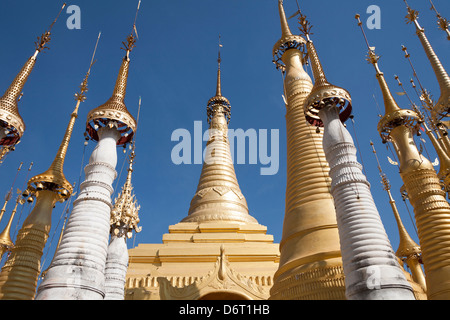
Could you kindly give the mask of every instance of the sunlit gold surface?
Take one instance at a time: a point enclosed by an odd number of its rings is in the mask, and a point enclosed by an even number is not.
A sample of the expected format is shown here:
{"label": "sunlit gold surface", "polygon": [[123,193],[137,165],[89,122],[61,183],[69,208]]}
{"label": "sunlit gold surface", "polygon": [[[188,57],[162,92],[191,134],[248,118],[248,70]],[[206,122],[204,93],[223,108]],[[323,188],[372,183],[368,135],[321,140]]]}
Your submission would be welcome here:
{"label": "sunlit gold surface", "polygon": [[206,154],[205,159],[196,192],[191,202],[187,217],[182,220],[184,222],[196,222],[215,221],[220,220],[247,223],[257,223],[256,219],[250,215],[246,200],[240,189],[236,176],[230,150],[230,144],[228,138],[228,123],[230,119],[230,113],[231,107],[229,101],[221,95],[220,66],[220,56],[217,77],[216,95],[209,100],[207,106],[207,114],[210,125],[209,129],[210,137],[207,143]]}
{"label": "sunlit gold surface", "polygon": [[[280,245],[280,265],[274,277],[274,284],[271,290],[271,299],[303,299],[330,300],[345,299],[345,287],[335,210],[330,188],[329,168],[322,147],[323,133],[316,133],[316,128],[309,125],[306,121],[303,108],[306,99],[313,87],[310,77],[302,68],[302,53],[294,47],[285,51],[282,57],[283,62],[286,67],[285,88],[285,93],[287,101],[286,126],[287,134],[287,175],[286,204],[282,238]],[[289,29],[285,17],[282,1],[278,1],[283,34]]]}
{"label": "sunlit gold surface", "polygon": [[116,121],[118,124],[118,129],[121,134],[121,138],[117,142],[118,145],[122,145],[130,142],[136,129],[136,121],[132,115],[128,111],[124,102],[126,91],[130,61],[129,54],[134,46],[135,40],[133,35],[130,35],[127,39],[127,44],[124,43],[125,49],[127,53],[122,62],[118,75],[112,96],[105,103],[89,112],[87,116],[87,122],[86,126],[89,137],[97,141],[98,139],[97,129],[104,126],[111,121]]}
{"label": "sunlit gold surface", "polygon": [[11,145],[16,144],[23,134],[25,130],[25,125],[18,109],[18,101],[19,99],[25,84],[34,67],[37,59],[33,56],[28,59],[28,60],[5,93],[0,99],[0,121],[4,122],[3,126],[12,132],[0,142],[1,145]]}
{"label": "sunlit gold surface", "polygon": [[[415,126],[405,119],[400,109],[394,100],[384,79],[383,75],[378,68],[377,61],[371,61],[375,68],[385,103],[386,116],[393,115],[389,130],[382,130],[387,127],[383,125],[378,126],[379,133],[385,141],[393,141],[400,165],[400,174],[411,203],[414,209],[420,245],[422,250],[423,263],[426,276],[426,283],[428,299],[450,299],[450,206],[445,197],[445,193],[442,189],[438,176],[430,161],[420,154],[415,144],[412,136]],[[414,124],[419,116],[415,115],[413,120]],[[380,124],[384,121],[382,117]]]}
{"label": "sunlit gold surface", "polygon": [[250,215],[245,198],[240,189],[231,159],[229,142],[227,136],[231,105],[222,94],[220,76],[220,55],[219,57],[216,93],[207,103],[207,117],[211,132],[210,138],[207,144],[207,151],[196,193],[192,199],[188,214],[180,223],[169,226],[169,233],[163,235],[163,244],[141,244],[129,251],[129,264],[125,292],[125,300],[186,300],[209,299],[246,299],[257,300],[268,299],[270,289],[273,283],[273,276],[279,263],[279,254],[278,245],[273,243],[273,236],[266,234],[267,228],[257,223],[256,219]]}
{"label": "sunlit gold surface", "polygon": [[11,250],[14,246],[14,244],[11,238],[10,232],[13,220],[15,216],[15,214],[17,210],[18,205],[20,202],[20,196],[18,196],[16,202],[15,206],[12,212],[9,220],[5,228],[0,235],[0,248],[1,254],[0,258],[2,257],[4,253]]}
{"label": "sunlit gold surface", "polygon": [[44,188],[58,193],[62,200],[65,200],[69,198],[73,190],[72,186],[65,177],[63,170],[63,166],[73,129],[78,113],[79,106],[81,101],[78,100],[75,108],[71,115],[69,123],[66,129],[65,133],[54,160],[48,170],[31,178],[28,182],[28,189],[33,192],[37,192],[37,184],[41,183],[44,187]]}
{"label": "sunlit gold surface", "polygon": [[19,230],[14,248],[11,250],[11,254],[2,269],[0,276],[0,299],[5,300],[31,300],[34,298],[39,272],[40,274],[40,261],[43,253],[44,247],[49,235],[51,223],[51,213],[54,205],[57,200],[57,194],[51,191],[44,190],[39,192],[36,205]]}
{"label": "sunlit gold surface", "polygon": [[404,226],[402,221],[394,199],[391,193],[391,186],[386,176],[382,171],[373,143],[371,141],[371,145],[377,161],[380,174],[382,179],[383,189],[387,192],[392,210],[397,223],[400,239],[398,248],[396,252],[397,257],[407,264],[411,271],[413,281],[421,287],[421,292],[418,292],[413,283],[411,283],[417,299],[422,299],[424,294],[426,298],[426,285],[425,276],[420,265],[421,255],[421,247],[412,239]]}
{"label": "sunlit gold surface", "polygon": [[[339,108],[340,112],[339,117],[342,122],[346,121],[350,115],[352,110],[351,97],[348,91],[344,89],[331,84],[328,82],[313,42],[310,40],[308,34],[306,34],[307,38],[307,45],[308,55],[310,59],[315,81],[313,88],[305,103],[305,115],[308,122],[314,126],[323,126],[322,119],[321,121],[318,113],[325,105],[327,101],[331,102]],[[305,19],[301,19],[306,23],[307,23]]]}

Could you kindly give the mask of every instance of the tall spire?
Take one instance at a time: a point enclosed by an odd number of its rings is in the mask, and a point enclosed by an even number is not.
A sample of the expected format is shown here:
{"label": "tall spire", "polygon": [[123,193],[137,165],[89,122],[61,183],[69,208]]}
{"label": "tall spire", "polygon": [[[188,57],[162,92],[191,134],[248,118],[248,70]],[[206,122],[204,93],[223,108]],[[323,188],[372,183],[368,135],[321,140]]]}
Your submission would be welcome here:
{"label": "tall spire", "polygon": [[28,189],[33,193],[43,190],[50,190],[59,194],[61,200],[67,200],[70,196],[73,190],[72,186],[65,177],[63,170],[64,161],[77,117],[80,104],[86,100],[86,93],[88,90],[88,79],[90,75],[91,69],[95,61],[95,54],[101,34],[99,33],[88,71],[87,72],[80,86],[80,91],[75,94],[76,105],[71,114],[69,122],[58,150],[54,159],[49,169],[42,173],[31,178],[28,183]]}
{"label": "tall spire", "polygon": [[[447,201],[437,174],[430,161],[421,155],[417,148],[413,136],[420,125],[420,118],[417,113],[411,110],[393,109],[386,105],[386,113],[378,124],[378,130],[384,143],[392,141],[399,160],[400,174],[412,206],[414,210],[419,239],[423,255],[423,263],[426,276],[427,299],[450,299],[450,263],[447,258],[450,254],[450,205]],[[377,66],[378,59],[373,48],[369,47],[369,60],[374,66],[379,77],[380,72]],[[389,89],[381,80],[380,85],[384,96],[388,95]],[[385,98],[386,103],[392,103],[393,99]],[[358,15],[358,25],[362,28]]]}
{"label": "tall spire", "polygon": [[425,277],[421,268],[420,265],[422,257],[421,256],[422,251],[420,247],[411,237],[407,231],[402,221],[394,199],[390,190],[391,186],[386,175],[382,170],[375,148],[373,142],[370,142],[374,154],[376,159],[380,176],[382,181],[383,189],[387,192],[389,200],[397,225],[399,233],[399,245],[396,254],[400,259],[406,260],[406,263],[410,269],[414,280],[416,282],[426,291],[426,286]]}
{"label": "tall spire", "polygon": [[450,78],[444,67],[438,57],[425,34],[425,30],[419,25],[418,20],[419,13],[411,8],[405,0],[404,1],[407,7],[408,14],[406,16],[407,23],[414,23],[416,28],[416,32],[434,71],[436,77],[441,91],[440,97],[432,111],[432,117],[438,120],[450,116]]}
{"label": "tall spire", "polygon": [[121,48],[127,52],[123,59],[116,81],[112,95],[106,102],[88,113],[86,125],[86,136],[93,140],[98,141],[99,137],[97,132],[99,128],[116,123],[117,128],[121,136],[117,142],[117,146],[125,145],[131,141],[136,127],[136,121],[132,115],[128,111],[124,101],[126,92],[130,61],[130,54],[134,47],[136,42],[136,37],[132,32],[122,44],[125,47]]}
{"label": "tall spire", "polygon": [[[314,74],[315,84],[305,104],[306,118],[308,118],[308,110],[311,117],[317,116],[324,126],[323,143],[323,149],[330,168],[331,186],[330,191],[334,199],[344,271],[346,279],[346,298],[350,300],[361,300],[414,299],[413,293],[394,254],[370,190],[370,185],[362,171],[362,167],[358,162],[356,155],[357,150],[350,134],[342,123],[350,116],[351,108],[351,97],[347,91],[339,87],[329,84],[327,80],[314,45],[309,37],[311,27],[305,16],[300,12],[300,30],[306,36],[308,52]],[[367,279],[374,269],[384,270],[378,274],[380,287],[374,288],[367,285]],[[359,257],[356,262],[355,256]]]}
{"label": "tall spire", "polygon": [[[80,87],[80,92],[75,95],[77,103],[72,113],[62,141],[53,162],[48,170],[41,174],[32,177],[28,182],[28,191],[32,193],[37,199],[36,204],[32,211],[26,219],[18,233],[15,247],[14,247],[8,260],[0,273],[0,299],[11,299],[30,300],[34,298],[36,290],[37,281],[40,271],[40,262],[46,242],[48,238],[51,227],[51,218],[53,207],[57,201],[64,201],[68,199],[72,193],[73,187],[66,179],[63,172],[63,165],[77,115],[79,106],[85,99],[85,94],[88,90],[87,83],[91,68],[94,62],[94,57],[100,36],[99,35],[88,71]],[[15,291],[13,287],[20,287],[24,289],[19,292]]]}
{"label": "tall spire", "polygon": [[358,13],[355,17],[358,21],[358,26],[360,26],[362,32],[368,49],[368,54],[367,61],[374,66],[376,73],[376,77],[378,81],[383,97],[385,109],[385,114],[378,123],[378,130],[382,136],[383,142],[387,142],[389,140],[390,132],[396,127],[401,124],[407,125],[415,134],[419,129],[419,115],[415,112],[411,110],[401,109],[398,105],[393,96],[386,81],[384,74],[380,69],[378,63],[380,57],[374,52],[375,48],[370,46],[366,36]]}
{"label": "tall spire", "polygon": [[241,191],[238,182],[231,157],[229,140],[228,139],[228,125],[231,115],[231,105],[228,99],[221,94],[220,67],[221,60],[219,43],[218,71],[217,76],[216,95],[209,99],[207,106],[207,118],[209,125],[209,131],[210,137],[207,143],[205,161],[203,165],[201,174],[196,192],[191,202],[187,218],[186,216],[181,222],[229,221],[244,223],[256,223],[257,221],[250,215],[246,200]]}
{"label": "tall spire", "polygon": [[321,108],[325,106],[328,103],[332,103],[336,105],[340,112],[339,116],[341,121],[344,122],[348,119],[352,111],[351,97],[348,91],[344,89],[331,84],[328,82],[324,71],[314,44],[309,35],[311,27],[312,27],[306,17],[299,11],[299,18],[300,29],[307,41],[307,50],[314,76],[314,86],[306,102],[305,116],[307,121],[313,125],[318,127],[322,127],[323,123],[318,114]]}
{"label": "tall spire", "polygon": [[[283,0],[278,0],[278,9],[280,18],[281,28],[282,34],[280,39],[276,43],[273,47],[272,53],[273,55],[273,62],[276,66],[277,69],[285,70],[285,65],[282,59],[283,54],[288,50],[293,48],[305,53],[305,39],[297,35],[293,35],[289,27],[283,5]],[[303,61],[304,64],[307,61]]]}
{"label": "tall spire", "polygon": [[[282,71],[286,109],[287,155],[287,171],[286,200],[282,239],[280,243],[280,261],[278,269],[274,276],[274,284],[270,292],[270,299],[277,300],[309,299],[320,300],[336,300],[345,299],[345,283],[334,202],[330,190],[329,168],[322,146],[323,132],[316,133],[316,129],[305,120],[304,105],[313,87],[311,79],[303,67],[306,62],[306,40],[299,35],[286,35],[283,33],[272,49],[273,59],[277,69]],[[283,26],[286,22],[283,1],[278,1],[278,9]]]}
{"label": "tall spire", "polygon": [[117,162],[117,146],[126,144],[131,141],[136,127],[136,122],[127,109],[124,102],[130,60],[129,55],[135,45],[137,35],[135,21],[132,32],[123,43],[126,54],[123,59],[112,95],[106,103],[90,111],[87,116],[85,135],[87,139],[92,139],[97,142],[95,147],[85,168],[85,180],[81,183],[79,193],[76,199],[58,250],[55,254],[47,273],[37,292],[36,300],[70,299],[78,300],[91,299],[103,299],[105,295],[105,270],[111,226],[111,212],[112,206],[111,195],[114,190],[112,184],[117,176],[116,168]]}
{"label": "tall spire", "polygon": [[25,124],[19,112],[18,105],[18,101],[20,100],[24,86],[34,67],[36,60],[38,54],[45,49],[48,49],[47,45],[51,39],[51,30],[65,6],[66,4],[64,3],[57,16],[46,32],[39,37],[35,43],[35,53],[28,60],[17,75],[12,83],[0,99],[0,145],[1,145],[7,148],[13,148],[19,141],[23,135],[25,130]]}
{"label": "tall spire", "polygon": [[2,257],[4,253],[10,250],[14,245],[10,235],[11,226],[17,210],[18,204],[22,204],[25,202],[24,201],[19,194],[17,197],[15,206],[12,212],[7,224],[5,228],[0,234],[0,258]]}

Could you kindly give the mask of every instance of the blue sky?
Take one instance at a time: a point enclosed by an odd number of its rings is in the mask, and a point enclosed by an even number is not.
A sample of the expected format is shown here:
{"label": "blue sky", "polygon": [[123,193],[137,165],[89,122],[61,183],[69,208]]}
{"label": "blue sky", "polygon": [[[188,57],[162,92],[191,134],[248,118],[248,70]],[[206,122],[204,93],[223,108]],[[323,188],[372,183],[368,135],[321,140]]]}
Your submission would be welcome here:
{"label": "blue sky", "polygon": [[[135,193],[141,207],[140,215],[142,232],[128,242],[128,247],[142,243],[160,243],[169,226],[177,223],[186,216],[200,176],[201,164],[175,165],[171,159],[171,152],[176,143],[171,140],[172,131],[181,128],[194,132],[194,121],[202,121],[206,131],[206,103],[215,93],[217,62],[218,34],[222,36],[222,92],[232,103],[231,129],[279,129],[280,168],[276,175],[260,176],[261,164],[236,164],[235,168],[241,189],[247,200],[251,215],[268,228],[276,243],[280,241],[284,214],[286,179],[286,152],[285,107],[282,98],[282,79],[272,62],[272,48],[281,33],[276,0],[206,0],[188,1],[176,0],[160,1],[142,0],[137,23],[139,39],[132,53],[126,103],[130,112],[137,117],[139,96],[142,101],[136,144],[136,160],[133,182]],[[66,2],[81,8],[81,30],[69,30],[65,24],[70,15],[64,11],[53,29],[50,50],[40,54],[35,68],[25,87],[19,109],[27,127],[21,142],[0,167],[2,174],[0,193],[1,198],[10,189],[20,162],[24,164],[13,189],[24,187],[29,162],[34,162],[29,178],[46,170],[53,160],[75,104],[73,97],[87,70],[98,33],[102,33],[90,79],[87,100],[81,106],[65,162],[64,173],[70,182],[84,181],[80,169],[86,164],[95,144],[91,141],[86,148],[83,163],[84,133],[87,112],[108,100],[111,94],[124,51],[120,50],[121,43],[131,31],[138,0],[90,1]],[[392,190],[404,223],[413,238],[418,241],[407,209],[400,196],[399,190],[402,184],[397,167],[388,163],[387,156],[394,157],[381,142],[377,129],[379,111],[375,99],[383,112],[382,99],[373,67],[365,61],[367,49],[354,15],[359,13],[364,24],[370,15],[365,12],[370,5],[378,5],[381,10],[381,29],[366,30],[370,43],[381,57],[380,63],[392,92],[401,91],[393,75],[398,75],[412,98],[418,103],[416,96],[409,83],[412,71],[401,50],[402,43],[408,48],[421,82],[435,97],[439,98],[439,87],[412,25],[405,24],[406,10],[403,1],[353,1],[299,1],[303,11],[314,26],[312,36],[329,81],[348,90],[352,95],[355,123],[346,125],[359,147],[359,158],[363,165],[376,203],[394,249],[399,245],[397,227],[385,193],[382,189],[375,159],[369,142],[374,142],[383,168],[392,185]],[[7,88],[28,57],[34,53],[34,40],[45,31],[60,9],[62,1],[21,1],[3,0],[0,5],[1,37],[4,49],[0,51],[0,92]],[[419,21],[444,65],[449,70],[448,60],[444,59],[450,45],[443,31],[437,29],[436,19],[428,1],[410,0],[409,4],[420,13]],[[44,269],[50,261],[58,237],[65,204],[57,204],[53,212],[53,224],[45,256]],[[126,175],[126,167],[121,171],[126,156],[119,147],[117,170],[120,178],[113,184],[119,192]],[[450,2],[442,0],[435,0],[434,4],[444,17],[450,18]],[[17,214],[13,224],[14,235],[31,209],[30,205],[25,205],[21,215]],[[284,0],[288,17],[297,10],[295,0]],[[407,97],[394,95],[402,108],[409,108]],[[2,231],[13,207],[12,200],[0,225]],[[437,157],[428,139],[425,146],[432,161]],[[293,33],[297,31],[296,20],[289,21]]]}

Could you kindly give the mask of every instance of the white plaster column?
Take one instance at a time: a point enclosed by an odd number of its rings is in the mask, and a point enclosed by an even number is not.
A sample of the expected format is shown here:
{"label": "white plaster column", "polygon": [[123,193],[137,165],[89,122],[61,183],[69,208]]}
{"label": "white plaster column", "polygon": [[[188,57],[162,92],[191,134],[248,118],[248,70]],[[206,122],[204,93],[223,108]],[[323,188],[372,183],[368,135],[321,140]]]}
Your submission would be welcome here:
{"label": "white plaster column", "polygon": [[108,247],[108,251],[105,270],[105,300],[124,300],[124,294],[125,280],[128,267],[128,258],[129,260],[128,249],[126,243],[126,236],[116,236],[112,235],[110,243]]}
{"label": "white plaster column", "polygon": [[352,137],[340,121],[337,108],[332,105],[327,105],[318,113],[324,125],[323,145],[326,157],[330,167],[330,176],[332,180],[331,192],[334,197],[346,285],[346,298],[350,300],[415,300],[413,292],[398,262],[384,228],[370,191],[370,185],[362,171],[362,166],[357,162],[356,151]]}
{"label": "white plaster column", "polygon": [[36,300],[102,300],[105,294],[104,289],[105,277],[104,273],[108,246],[110,227],[111,195],[113,191],[112,184],[117,175],[115,169],[117,161],[116,143],[120,136],[116,127],[106,126],[98,130],[99,141],[90,158],[89,163],[85,168],[85,180],[80,186],[80,194],[74,202],[72,211],[58,249],[43,281],[38,289]]}

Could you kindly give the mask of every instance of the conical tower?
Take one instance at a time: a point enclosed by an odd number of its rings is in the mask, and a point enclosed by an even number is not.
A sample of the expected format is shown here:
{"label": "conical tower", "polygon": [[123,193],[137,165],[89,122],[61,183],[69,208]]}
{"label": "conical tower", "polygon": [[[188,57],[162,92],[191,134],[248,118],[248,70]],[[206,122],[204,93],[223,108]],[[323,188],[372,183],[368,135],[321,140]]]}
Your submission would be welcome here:
{"label": "conical tower", "polygon": [[[356,155],[356,148],[350,134],[342,123],[348,118],[352,107],[350,95],[346,90],[330,84],[326,78],[315,47],[309,36],[310,30],[310,25],[305,16],[300,13],[300,29],[304,34],[307,40],[307,48],[314,75],[315,83],[305,106],[305,113],[313,116],[317,114],[324,126],[323,144],[324,151],[330,167],[330,176],[332,180],[331,191],[335,204],[345,278],[346,290],[346,297],[350,300],[414,300],[413,292],[405,277],[392,248],[370,191],[370,185],[362,171],[362,167],[358,162]],[[375,269],[378,273],[377,283],[368,282]]]}
{"label": "conical tower", "polygon": [[11,238],[10,233],[13,220],[17,211],[17,206],[18,208],[19,203],[23,204],[23,201],[19,195],[16,199],[16,201],[15,206],[12,212],[7,224],[5,228],[0,234],[0,259],[7,251],[11,251],[11,250],[14,246],[14,244]]}
{"label": "conical tower", "polygon": [[129,264],[126,285],[125,299],[134,300],[185,300],[208,299],[215,300],[240,299],[265,300],[269,298],[269,291],[273,283],[273,277],[279,262],[278,244],[273,243],[273,236],[266,233],[268,228],[260,224],[250,214],[245,198],[240,189],[231,158],[228,137],[228,125],[230,118],[230,103],[222,94],[221,82],[220,53],[219,52],[216,93],[207,103],[207,117],[210,127],[210,137],[207,143],[205,159],[196,192],[190,204],[188,215],[177,224],[169,226],[169,232],[163,235],[161,244],[142,244],[129,250]]}
{"label": "conical tower", "polygon": [[425,34],[425,30],[418,24],[418,11],[414,10],[407,4],[406,0],[404,0],[408,11],[406,18],[407,23],[414,23],[416,30],[416,32],[428,58],[434,71],[436,77],[440,88],[440,96],[433,109],[431,110],[433,119],[438,121],[449,116],[450,112],[450,78],[441,62]]}
{"label": "conical tower", "polygon": [[58,15],[47,31],[40,36],[35,43],[35,53],[29,58],[4,94],[0,99],[0,144],[3,148],[1,156],[3,158],[10,150],[14,150],[15,145],[18,144],[25,131],[25,124],[22,117],[19,112],[18,103],[21,97],[23,89],[35,65],[38,54],[45,49],[48,49],[47,45],[51,39],[51,30],[52,28],[66,4],[64,3]]}
{"label": "conical tower", "polygon": [[5,264],[0,274],[0,299],[7,299],[32,300],[35,295],[37,282],[40,271],[40,262],[46,242],[48,238],[51,227],[51,217],[53,208],[56,202],[62,202],[68,199],[72,193],[73,187],[64,176],[63,169],[64,162],[76,119],[78,115],[78,110],[81,102],[85,101],[85,94],[87,90],[87,82],[93,61],[80,87],[80,93],[76,94],[76,105],[72,113],[62,141],[53,162],[47,171],[31,178],[28,182],[28,190],[35,196],[37,200],[34,208],[23,224],[22,228],[18,232],[16,243],[7,262]]}
{"label": "conical tower", "polygon": [[385,108],[385,114],[378,123],[378,130],[381,136],[383,143],[392,142],[398,157],[400,166],[400,175],[402,179],[411,204],[414,210],[419,239],[422,251],[423,262],[426,278],[427,295],[430,300],[450,299],[450,262],[447,258],[450,254],[450,206],[445,197],[445,193],[442,189],[438,176],[430,161],[420,154],[414,142],[413,136],[420,128],[420,117],[412,110],[401,109],[394,99],[385,80],[384,73],[380,71],[378,64],[379,57],[375,53],[372,48],[368,45],[369,50],[368,61],[374,66],[383,97]]}
{"label": "conical tower", "polygon": [[139,211],[140,207],[137,203],[133,190],[131,179],[132,179],[133,165],[135,157],[134,144],[133,149],[130,155],[128,171],[126,181],[122,188],[121,192],[115,200],[113,209],[111,211],[111,235],[105,268],[105,300],[124,300],[124,294],[125,282],[129,258],[126,240],[131,237],[133,231],[140,232],[142,228],[138,226],[139,220]]}
{"label": "conical tower", "polygon": [[219,50],[216,93],[207,103],[207,117],[209,125],[209,139],[207,143],[205,159],[196,192],[191,202],[188,215],[182,222],[228,221],[246,223],[257,223],[256,219],[249,215],[249,211],[246,200],[240,189],[236,176],[230,150],[230,144],[228,138],[228,125],[231,115],[231,106],[229,100],[222,95],[221,90],[221,71],[220,67],[221,59]]}
{"label": "conical tower", "polygon": [[278,6],[282,30],[282,36],[273,49],[274,63],[285,74],[284,85],[286,99],[287,165],[286,203],[282,237],[280,245],[280,266],[274,277],[274,284],[271,290],[271,299],[321,299],[326,300],[345,299],[345,290],[344,275],[334,203],[330,190],[329,168],[322,146],[323,132],[316,133],[316,128],[305,119],[304,105],[313,87],[311,79],[303,69],[304,57],[302,51],[307,43],[302,37],[292,34],[289,28],[283,6],[283,0],[278,0]]}
{"label": "conical tower", "polygon": [[81,183],[79,195],[73,204],[73,208],[60,244],[44,279],[38,289],[36,300],[102,300],[105,295],[104,287],[105,281],[105,268],[110,230],[110,218],[112,206],[111,196],[113,192],[112,184],[118,174],[115,169],[117,162],[117,146],[123,146],[131,141],[136,125],[135,119],[128,111],[124,102],[126,91],[130,61],[130,54],[135,46],[136,38],[132,32],[123,43],[126,54],[122,61],[112,95],[104,104],[90,111],[87,116],[85,137],[97,141],[96,147],[93,151],[85,168],[85,180]]}

